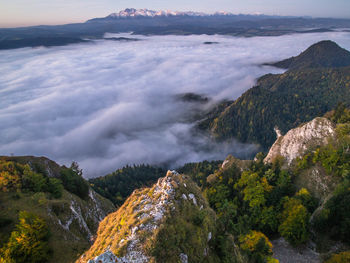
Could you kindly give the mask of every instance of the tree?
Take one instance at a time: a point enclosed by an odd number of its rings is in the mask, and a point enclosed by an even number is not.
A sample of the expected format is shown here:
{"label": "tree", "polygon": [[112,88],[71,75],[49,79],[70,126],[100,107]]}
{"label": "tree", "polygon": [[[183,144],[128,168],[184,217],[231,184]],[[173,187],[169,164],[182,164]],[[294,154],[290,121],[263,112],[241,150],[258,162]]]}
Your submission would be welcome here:
{"label": "tree", "polygon": [[282,223],[279,227],[279,231],[282,236],[289,241],[292,245],[296,245],[305,242],[308,238],[308,224],[310,216],[306,208],[302,205],[301,201],[294,198],[287,198],[287,200],[284,204],[284,210],[282,214]]}
{"label": "tree", "polygon": [[266,193],[271,191],[272,190],[272,186],[268,184],[267,179],[264,177],[260,178],[258,174],[259,173],[253,173],[246,171],[244,172],[243,172],[241,177],[237,184],[235,186],[236,188],[240,187],[244,187],[243,192],[244,196],[244,200],[249,202],[250,207],[259,207],[264,205],[266,201],[265,194]]}
{"label": "tree", "polygon": [[4,192],[12,191],[16,191],[21,189],[21,179],[20,172],[17,167],[15,163],[11,162],[4,161],[0,161],[0,190]]}
{"label": "tree", "polygon": [[10,237],[6,245],[2,250],[1,257],[2,262],[14,263],[38,263],[47,262],[49,257],[49,248],[48,244],[49,234],[49,230],[44,220],[37,216],[31,213],[22,210],[19,214],[19,224],[17,224],[16,229],[12,232]]}
{"label": "tree", "polygon": [[306,188],[302,188],[296,193],[295,198],[300,200],[302,203],[308,210],[311,213],[317,208],[318,204],[317,199],[312,196]]}
{"label": "tree", "polygon": [[239,238],[240,246],[241,249],[247,253],[250,259],[250,262],[262,263],[265,262],[279,262],[271,257],[272,253],[272,244],[264,234],[260,232],[252,230],[248,234],[244,235]]}

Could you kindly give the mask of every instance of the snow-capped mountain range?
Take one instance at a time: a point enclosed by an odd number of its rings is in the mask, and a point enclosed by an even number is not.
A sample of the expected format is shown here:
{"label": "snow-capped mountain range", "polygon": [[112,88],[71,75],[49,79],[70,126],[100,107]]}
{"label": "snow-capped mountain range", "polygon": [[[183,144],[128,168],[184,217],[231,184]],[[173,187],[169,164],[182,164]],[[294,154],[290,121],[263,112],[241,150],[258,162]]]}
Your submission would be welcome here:
{"label": "snow-capped mountain range", "polygon": [[113,13],[108,16],[110,18],[117,18],[138,17],[151,17],[172,16],[200,16],[221,15],[233,15],[232,13],[221,11],[222,12],[217,12],[213,14],[208,14],[201,12],[196,12],[190,11],[186,12],[178,11],[172,11],[168,10],[164,11],[157,11],[146,9],[125,8],[127,9],[121,11],[117,13]]}

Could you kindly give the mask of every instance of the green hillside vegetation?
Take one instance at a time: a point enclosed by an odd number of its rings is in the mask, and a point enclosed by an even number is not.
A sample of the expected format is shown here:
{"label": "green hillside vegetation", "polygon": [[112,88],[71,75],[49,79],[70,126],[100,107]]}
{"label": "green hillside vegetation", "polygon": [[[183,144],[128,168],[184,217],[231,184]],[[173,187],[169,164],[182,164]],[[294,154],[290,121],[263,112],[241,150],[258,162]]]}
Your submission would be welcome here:
{"label": "green hillside vegetation", "polygon": [[[279,262],[273,258],[271,240],[282,237],[295,247],[303,247],[311,239],[316,243],[320,253],[327,255],[330,262],[347,262],[339,260],[347,256],[346,252],[331,257],[327,254],[331,245],[340,242],[349,247],[350,197],[350,110],[343,104],[339,104],[335,110],[328,112],[325,116],[336,124],[336,138],[332,140],[326,145],[320,146],[301,157],[290,167],[285,167],[283,158],[276,158],[273,163],[264,163],[265,154],[261,153],[257,154],[255,161],[243,161],[230,156],[224,161],[223,165],[218,161],[205,161],[198,163],[189,163],[178,169],[182,173],[186,174],[199,186],[209,205],[215,212],[215,229],[211,229],[213,235],[210,246],[216,262],[236,262],[240,263],[251,262]],[[177,207],[171,215],[153,243],[148,243],[156,262],[163,262],[164,258],[170,259],[173,254],[175,262],[180,251],[179,247],[186,251],[194,261],[198,257],[190,248],[201,248],[201,244],[191,238],[192,234],[199,231],[193,224],[201,225],[205,217],[202,212],[186,206]],[[132,199],[124,203],[117,213],[117,217],[112,217],[99,227],[106,237],[99,238],[99,254],[105,247],[105,242],[111,239],[110,228],[121,220],[127,231],[129,223],[133,225],[137,224],[128,213],[132,210],[128,207],[140,201]],[[329,177],[332,182],[329,186],[331,195],[327,198],[322,197],[324,193],[318,195],[317,188],[310,187],[314,182],[309,173],[314,167],[321,168],[326,173],[320,175]],[[141,195],[147,188],[134,192],[136,197]],[[136,170],[145,168],[129,167],[130,174]],[[110,184],[118,184],[118,176]],[[123,250],[118,250],[116,255],[122,255]],[[148,168],[150,173],[156,168]],[[126,233],[117,236],[122,238]],[[190,191],[195,192],[195,188]],[[144,182],[140,183],[143,187]]]}
{"label": "green hillside vegetation", "polygon": [[[248,163],[237,162],[235,158],[228,158],[229,163],[223,168],[218,169],[215,173],[207,177],[207,182],[202,185],[202,189],[211,207],[216,211],[218,218],[218,233],[220,241],[217,245],[218,253],[221,257],[222,262],[230,262],[228,252],[229,242],[228,237],[234,237],[235,242],[240,244],[242,250],[251,262],[268,262],[271,258],[271,252],[268,238],[284,237],[292,246],[300,246],[312,237],[316,243],[325,241],[317,238],[318,235],[327,236],[330,240],[341,241],[349,245],[350,235],[350,149],[350,110],[345,108],[345,104],[341,104],[333,111],[329,112],[325,115],[336,124],[337,137],[327,145],[321,146],[299,158],[294,166],[284,169],[283,159],[276,159],[274,163],[268,164],[263,163],[264,155],[260,153],[256,157],[256,161]],[[315,189],[295,183],[300,177],[304,177],[304,183],[311,179],[307,173],[312,167],[321,167],[330,178],[338,184],[331,196],[323,205],[320,213],[315,213],[310,225],[311,216],[321,204],[323,200],[316,198]],[[257,250],[253,249],[257,236],[261,236],[262,243]],[[348,262],[346,261],[329,261],[333,262]]]}
{"label": "green hillside vegetation", "polygon": [[188,163],[181,167],[177,169],[178,172],[184,174],[189,175],[194,182],[198,184],[197,185],[201,187],[205,187],[207,183],[206,179],[209,175],[214,173],[217,169],[218,170],[222,163],[222,161],[202,161],[204,162],[192,163]]}
{"label": "green hillside vegetation", "polygon": [[136,189],[144,187],[148,187],[152,185],[161,177],[167,172],[161,168],[155,167],[148,165],[135,165],[133,166],[127,166],[117,170],[114,172],[105,176],[94,178],[89,180],[90,186],[98,193],[104,197],[112,201],[115,205],[120,206],[123,204],[127,197]]}
{"label": "green hillside vegetation", "polygon": [[[261,145],[266,150],[270,147],[275,140],[276,136],[274,130],[276,126],[284,133],[293,128],[318,116],[321,116],[332,109],[336,107],[338,103],[343,102],[346,106],[350,106],[350,62],[337,63],[333,61],[344,60],[348,61],[350,53],[339,47],[331,49],[330,54],[339,54],[329,62],[327,58],[329,58],[328,50],[318,43],[308,49],[308,52],[295,58],[298,62],[297,66],[304,61],[306,66],[295,67],[283,74],[268,74],[258,79],[256,86],[250,89],[235,101],[228,105],[225,102],[221,108],[225,108],[220,112],[210,112],[205,120],[198,124],[198,128],[202,130],[207,130],[216,138],[220,140],[236,138],[243,142],[253,142]],[[320,59],[316,63],[324,67],[317,67],[309,63],[311,57],[310,53],[317,54],[321,52]],[[349,65],[346,67],[336,67],[333,65]],[[331,46],[337,45],[334,42]]]}
{"label": "green hillside vegetation", "polygon": [[48,243],[49,235],[50,235],[49,230],[44,220],[37,216],[24,211],[19,212],[19,222],[16,226],[16,229],[12,232],[7,244],[5,244],[1,251],[0,262],[7,263],[32,263],[41,262],[43,263],[48,261],[50,256],[50,251]]}
{"label": "green hillside vegetation", "polygon": [[[97,202],[106,213],[113,211],[114,207],[110,202],[96,195],[96,201],[90,200],[88,183],[82,177],[81,172],[76,163],[69,168],[57,164],[45,158],[27,157],[1,157],[0,164],[0,262],[19,262],[71,262],[90,245],[87,231],[82,231],[79,220],[73,216],[70,226],[67,222],[72,218],[71,206],[76,207],[83,216],[92,232],[97,231],[98,223],[91,218],[97,215],[89,214],[93,202]],[[63,224],[67,224],[68,228],[64,229]]]}

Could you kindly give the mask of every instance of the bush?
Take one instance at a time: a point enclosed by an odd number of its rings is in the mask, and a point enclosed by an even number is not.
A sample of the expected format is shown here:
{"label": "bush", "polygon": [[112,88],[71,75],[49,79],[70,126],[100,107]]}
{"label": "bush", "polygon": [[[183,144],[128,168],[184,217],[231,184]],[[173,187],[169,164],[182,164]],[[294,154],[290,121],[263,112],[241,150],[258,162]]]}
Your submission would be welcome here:
{"label": "bush", "polygon": [[47,191],[52,194],[53,197],[56,198],[60,198],[62,196],[63,186],[61,180],[60,180],[56,178],[49,178],[48,180],[47,187]]}
{"label": "bush", "polygon": [[63,168],[61,172],[61,176],[60,178],[62,182],[65,189],[72,193],[77,195],[78,196],[83,199],[86,199],[88,195],[89,191],[89,186],[87,182],[85,181],[81,175],[80,171],[76,171],[75,169],[71,168]]}
{"label": "bush", "polygon": [[350,251],[346,251],[348,252],[344,252],[337,254],[332,255],[332,257],[324,263],[346,263],[350,262]]}
{"label": "bush", "polygon": [[41,174],[36,173],[30,170],[29,166],[25,166],[25,169],[24,169],[22,178],[23,184],[22,188],[29,191],[34,192],[44,192],[44,191],[46,184],[46,178]]}
{"label": "bush", "polygon": [[326,209],[324,209],[325,212],[320,214],[319,218],[318,226],[327,226],[333,238],[342,240],[349,243],[350,237],[350,182],[345,182],[340,188],[335,191],[334,195],[326,204]]}
{"label": "bush", "polygon": [[287,200],[284,204],[284,210],[282,214],[282,223],[278,229],[282,237],[289,241],[292,245],[296,245],[305,242],[308,238],[308,224],[310,216],[306,208],[302,205],[301,201],[294,198],[287,198]]}
{"label": "bush", "polygon": [[271,258],[272,252],[272,245],[270,241],[268,239],[263,233],[252,230],[247,234],[239,238],[240,246],[241,249],[249,256],[250,260],[249,262],[263,263],[268,262],[277,262]]}
{"label": "bush", "polygon": [[21,178],[20,174],[21,172],[18,168],[18,167],[14,162],[0,161],[0,190],[4,192],[15,191],[20,190],[21,188]]}
{"label": "bush", "polygon": [[39,192],[50,192],[55,199],[61,197],[63,188],[61,181],[55,178],[49,178],[41,173],[37,173],[32,170],[29,165],[22,165],[22,164],[10,161],[0,161],[0,190],[5,192],[14,191],[28,191],[36,193]]}
{"label": "bush", "polygon": [[318,204],[317,199],[312,196],[306,188],[302,188],[296,193],[295,198],[300,200],[302,203],[308,210],[311,213],[317,208]]}
{"label": "bush", "polygon": [[1,262],[5,262],[10,263],[14,262],[19,263],[36,263],[47,262],[49,258],[49,248],[48,244],[49,232],[48,228],[44,220],[33,214],[23,211],[19,212],[19,224],[17,224],[16,229],[12,232],[10,237],[7,243],[2,250],[1,257]]}

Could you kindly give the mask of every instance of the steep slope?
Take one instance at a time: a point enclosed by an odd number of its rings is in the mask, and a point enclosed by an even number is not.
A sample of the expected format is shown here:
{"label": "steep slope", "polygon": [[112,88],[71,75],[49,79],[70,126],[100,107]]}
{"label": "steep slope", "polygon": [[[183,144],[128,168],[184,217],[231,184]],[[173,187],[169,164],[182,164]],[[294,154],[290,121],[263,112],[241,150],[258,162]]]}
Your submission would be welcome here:
{"label": "steep slope", "polygon": [[311,46],[306,50],[296,57],[292,57],[288,59],[275,63],[270,64],[270,65],[278,67],[290,69],[295,70],[295,69],[316,68],[326,68],[343,67],[350,66],[350,52],[344,49],[339,46],[334,42],[329,40],[325,40],[317,43]]}
{"label": "steep slope", "polygon": [[[46,185],[49,178],[55,178],[58,184],[70,169],[62,166],[44,157],[22,156],[24,157],[10,157],[2,156],[0,159],[1,163],[0,174],[0,212],[0,239],[1,247],[7,240],[18,221],[18,215],[19,211],[26,211],[35,214],[45,221],[50,231],[49,246],[51,253],[49,262],[61,263],[72,262],[90,245],[95,236],[100,221],[111,212],[115,211],[114,205],[108,200],[104,198],[87,186],[86,196],[81,197],[71,191],[74,188],[60,188],[61,192],[58,196],[54,196],[46,190],[49,186]],[[24,188],[28,183],[28,171],[20,174],[22,189],[12,190],[4,184],[4,180],[6,181],[8,173],[4,168],[4,163],[11,165],[19,164],[22,167],[29,167],[33,173],[31,179],[34,178],[31,184],[38,183],[34,188]],[[71,186],[75,183],[72,172],[69,182]],[[39,185],[43,185],[42,189],[35,190]]]}
{"label": "steep slope", "polygon": [[96,240],[94,244],[77,262],[101,263],[120,262],[215,262],[215,257],[210,246],[210,241],[215,234],[215,215],[201,194],[198,187],[187,177],[176,172],[168,172],[166,177],[162,178],[152,187],[134,191],[118,211],[106,217],[100,224]]}
{"label": "steep slope", "polygon": [[[198,126],[199,129],[208,131],[216,138],[221,140],[225,139],[236,138],[244,142],[252,142],[260,144],[266,150],[271,146],[275,139],[274,127],[276,126],[284,133],[293,128],[318,116],[321,116],[335,107],[340,101],[349,107],[350,103],[350,67],[344,67],[322,68],[324,67],[306,68],[302,67],[302,69],[294,69],[278,75],[269,74],[262,77],[257,81],[257,85],[246,92],[234,102],[227,106],[220,112],[211,112]],[[337,52],[332,52],[336,55],[330,59],[335,66],[334,61],[342,61],[344,58],[343,53],[348,52],[337,48]],[[325,48],[321,48],[322,57],[330,57]],[[299,63],[311,66],[308,59],[300,62],[298,58]],[[316,65],[323,59],[319,60],[315,60]],[[321,65],[329,65],[326,62]]]}
{"label": "steep slope", "polygon": [[[311,121],[289,131],[283,136],[279,136],[270,149],[264,160],[266,164],[272,163],[280,157],[282,157],[287,168],[293,169],[298,165],[297,162],[307,154],[315,150],[320,147],[323,147],[332,141],[336,139],[336,125],[331,121],[323,117],[317,117]],[[320,200],[324,200],[335,188],[339,181],[336,177],[327,173],[322,165],[315,163],[315,164],[305,169],[301,169],[294,178],[294,182],[297,188],[306,188],[311,192],[313,196]]]}
{"label": "steep slope", "polygon": [[264,160],[267,163],[272,163],[277,157],[282,156],[289,166],[296,158],[303,156],[306,152],[316,148],[318,146],[327,144],[329,139],[335,136],[335,128],[332,122],[325,118],[316,118],[311,121],[299,127],[293,129],[287,132],[287,134],[283,136],[279,136],[275,143],[273,144]]}

